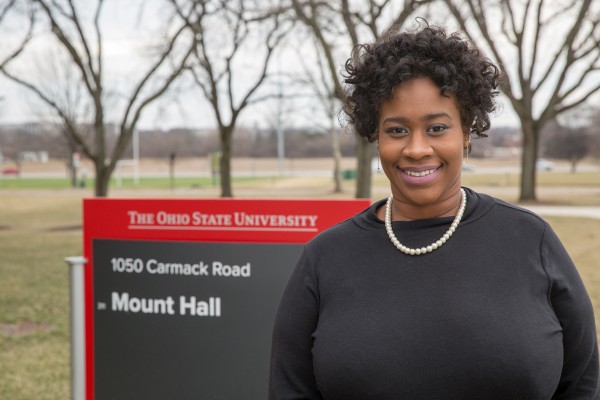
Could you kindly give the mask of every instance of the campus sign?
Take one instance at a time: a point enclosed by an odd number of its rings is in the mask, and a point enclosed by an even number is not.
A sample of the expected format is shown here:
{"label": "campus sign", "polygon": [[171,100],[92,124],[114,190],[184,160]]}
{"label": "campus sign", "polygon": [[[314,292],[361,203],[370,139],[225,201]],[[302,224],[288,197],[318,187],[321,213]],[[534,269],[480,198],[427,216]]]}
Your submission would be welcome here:
{"label": "campus sign", "polygon": [[368,200],[241,200],[89,199],[84,201],[84,254],[88,262],[85,271],[85,395],[87,400],[148,399],[266,399],[272,325],[280,296],[305,242],[320,232],[368,206]]}

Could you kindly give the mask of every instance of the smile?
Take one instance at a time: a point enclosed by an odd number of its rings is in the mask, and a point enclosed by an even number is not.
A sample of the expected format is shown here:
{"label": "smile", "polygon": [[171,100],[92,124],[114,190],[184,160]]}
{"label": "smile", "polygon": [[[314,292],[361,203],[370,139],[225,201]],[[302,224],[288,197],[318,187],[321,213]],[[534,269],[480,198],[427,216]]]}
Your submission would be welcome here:
{"label": "smile", "polygon": [[418,171],[404,170],[402,171],[404,172],[408,175],[416,177],[421,177],[429,175],[433,173],[438,169],[436,168],[427,170],[422,171]]}

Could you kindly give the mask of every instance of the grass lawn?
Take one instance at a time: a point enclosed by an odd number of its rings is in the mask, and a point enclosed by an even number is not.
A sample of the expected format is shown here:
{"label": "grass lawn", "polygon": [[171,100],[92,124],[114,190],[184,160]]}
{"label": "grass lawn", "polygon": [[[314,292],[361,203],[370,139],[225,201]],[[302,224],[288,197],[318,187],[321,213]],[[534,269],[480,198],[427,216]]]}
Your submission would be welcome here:
{"label": "grass lawn", "polygon": [[[80,255],[82,251],[81,222],[81,198],[92,193],[86,191],[68,190],[0,190],[0,297],[0,400],[21,400],[68,399],[70,395],[69,342],[68,269],[64,261],[65,256]],[[600,252],[600,220],[584,220],[569,218],[548,218],[574,259],[591,296],[597,313],[600,309],[600,271],[597,267],[597,256]],[[288,197],[294,196],[294,185],[286,180],[273,179],[262,181],[263,187],[248,183],[236,186],[240,193],[264,194],[263,188],[289,189]],[[326,197],[351,197],[351,189],[347,187],[345,195],[331,195],[328,182],[310,180],[302,183],[318,188],[311,194]],[[158,197],[187,196],[217,196],[216,192],[175,192],[163,191]],[[120,192],[116,189],[112,194],[119,196],[143,195],[142,192]]]}
{"label": "grass lawn", "polygon": [[0,196],[0,323],[0,400],[53,399],[68,399],[70,395],[69,380],[69,340],[68,269],[63,260],[65,256],[81,254],[81,230],[71,228],[82,223],[79,196],[65,195],[33,196],[16,193]]}
{"label": "grass lawn", "polygon": [[[213,182],[212,178],[202,177],[185,177],[175,178],[172,183],[169,178],[149,177],[141,179],[138,184],[134,183],[133,179],[128,177],[118,180],[112,178],[109,188],[113,190],[117,189],[139,189],[143,190],[152,189],[193,189],[214,187],[219,182]],[[70,181],[66,178],[48,177],[50,178],[13,177],[0,179],[0,190],[27,189],[44,189],[48,190],[63,189],[70,189]],[[263,181],[272,178],[237,177],[232,180],[234,185],[239,184],[243,184],[248,182]],[[94,179],[87,179],[84,187],[93,189],[95,183]]]}

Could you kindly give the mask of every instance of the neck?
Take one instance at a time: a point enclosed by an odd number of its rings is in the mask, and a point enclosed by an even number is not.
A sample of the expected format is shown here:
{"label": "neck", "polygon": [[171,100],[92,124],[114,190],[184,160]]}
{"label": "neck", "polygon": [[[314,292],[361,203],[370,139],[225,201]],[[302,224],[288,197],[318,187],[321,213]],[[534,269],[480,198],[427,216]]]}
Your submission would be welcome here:
{"label": "neck", "polygon": [[410,203],[394,197],[392,204],[392,221],[405,221],[425,219],[430,219],[444,217],[455,216],[460,206],[461,198],[461,194],[460,189],[454,192],[450,195],[440,199],[431,204],[425,205],[418,205]]}

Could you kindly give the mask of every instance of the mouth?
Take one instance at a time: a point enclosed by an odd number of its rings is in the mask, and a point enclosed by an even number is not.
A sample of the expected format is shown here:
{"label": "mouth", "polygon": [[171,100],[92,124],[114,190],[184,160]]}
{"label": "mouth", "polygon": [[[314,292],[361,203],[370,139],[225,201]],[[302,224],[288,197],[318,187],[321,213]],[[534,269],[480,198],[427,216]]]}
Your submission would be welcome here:
{"label": "mouth", "polygon": [[435,166],[431,166],[415,167],[411,167],[399,168],[401,173],[400,175],[406,184],[420,186],[427,185],[435,181],[439,174],[442,167],[441,165]]}

